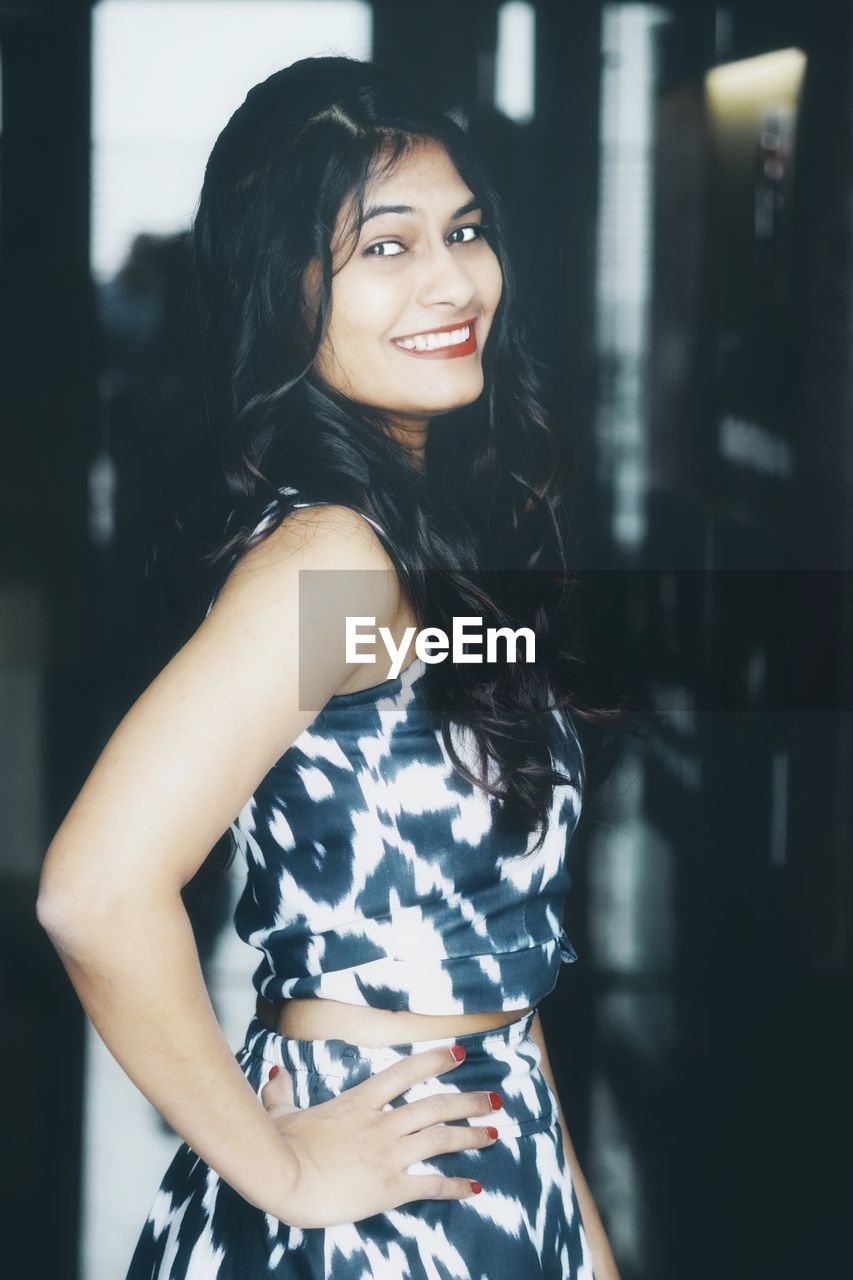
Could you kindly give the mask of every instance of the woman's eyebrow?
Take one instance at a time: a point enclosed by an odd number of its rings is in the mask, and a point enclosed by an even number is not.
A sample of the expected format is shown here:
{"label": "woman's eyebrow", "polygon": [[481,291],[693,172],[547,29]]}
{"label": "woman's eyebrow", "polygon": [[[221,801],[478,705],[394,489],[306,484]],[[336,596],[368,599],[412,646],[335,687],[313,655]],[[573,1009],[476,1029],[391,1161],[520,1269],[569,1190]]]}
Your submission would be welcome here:
{"label": "woman's eyebrow", "polygon": [[[370,207],[365,213],[361,221],[361,226],[371,218],[388,213],[393,213],[411,215],[423,215],[424,211],[416,207],[405,205],[379,205]],[[449,216],[452,220],[481,208],[480,203],[475,196]]]}

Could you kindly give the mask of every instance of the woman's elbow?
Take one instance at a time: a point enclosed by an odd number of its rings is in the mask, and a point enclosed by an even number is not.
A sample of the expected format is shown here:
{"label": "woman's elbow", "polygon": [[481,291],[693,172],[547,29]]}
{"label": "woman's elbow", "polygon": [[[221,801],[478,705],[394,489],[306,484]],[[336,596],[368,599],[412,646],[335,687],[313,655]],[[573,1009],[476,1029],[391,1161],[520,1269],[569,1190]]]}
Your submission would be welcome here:
{"label": "woman's elbow", "polygon": [[111,929],[131,896],[126,891],[121,894],[108,883],[107,877],[100,877],[96,884],[91,876],[74,875],[54,850],[49,849],[42,869],[36,902],[36,918],[59,950],[77,950],[98,945],[98,940]]}
{"label": "woman's elbow", "polygon": [[60,900],[56,894],[41,887],[36,902],[36,919],[60,952],[78,951],[87,932],[91,938],[91,925],[87,926],[80,917],[79,911],[72,909],[68,903]]}

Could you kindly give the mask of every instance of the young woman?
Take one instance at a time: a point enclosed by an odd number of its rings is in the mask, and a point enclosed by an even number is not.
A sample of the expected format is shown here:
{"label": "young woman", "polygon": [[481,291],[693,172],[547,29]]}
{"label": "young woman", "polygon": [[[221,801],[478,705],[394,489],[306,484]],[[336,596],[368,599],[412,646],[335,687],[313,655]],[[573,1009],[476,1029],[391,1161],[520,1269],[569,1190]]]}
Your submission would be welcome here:
{"label": "young woman", "polygon": [[[255,86],[221,133],[208,162],[193,234],[206,361],[211,456],[221,459],[228,524],[209,561],[214,589],[205,617],[117,727],[50,846],[42,875],[38,910],[93,1024],[129,1076],[184,1140],[157,1193],[130,1264],[128,1280],[360,1277],[617,1278],[617,1270],[560,1110],[537,1007],[575,953],[559,923],[569,880],[564,853],[581,811],[584,768],[554,626],[567,581],[554,442],[520,324],[500,207],[460,128],[371,65],[344,58],[304,59]],[[247,883],[234,917],[239,934],[264,956],[254,976],[258,1007],[236,1056],[225,1042],[205,988],[181,891],[228,832],[247,860]],[[485,625],[536,630],[535,662],[439,660],[415,633],[473,617]],[[404,658],[400,671],[352,659],[342,641],[351,618],[368,619]]]}

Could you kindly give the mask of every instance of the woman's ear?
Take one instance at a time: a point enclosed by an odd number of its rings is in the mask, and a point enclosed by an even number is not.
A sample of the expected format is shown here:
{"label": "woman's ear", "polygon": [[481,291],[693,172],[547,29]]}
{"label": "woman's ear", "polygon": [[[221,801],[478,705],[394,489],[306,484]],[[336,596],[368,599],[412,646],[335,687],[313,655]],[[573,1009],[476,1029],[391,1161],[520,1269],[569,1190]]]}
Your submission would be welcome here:
{"label": "woman's ear", "polygon": [[304,271],[300,287],[299,300],[299,357],[303,362],[307,360],[314,345],[315,331],[319,314],[322,283],[322,262],[316,257],[310,260]]}
{"label": "woman's ear", "polygon": [[320,258],[315,256],[307,264],[302,276],[300,292],[300,317],[307,332],[313,331],[319,310],[322,278],[322,264]]}

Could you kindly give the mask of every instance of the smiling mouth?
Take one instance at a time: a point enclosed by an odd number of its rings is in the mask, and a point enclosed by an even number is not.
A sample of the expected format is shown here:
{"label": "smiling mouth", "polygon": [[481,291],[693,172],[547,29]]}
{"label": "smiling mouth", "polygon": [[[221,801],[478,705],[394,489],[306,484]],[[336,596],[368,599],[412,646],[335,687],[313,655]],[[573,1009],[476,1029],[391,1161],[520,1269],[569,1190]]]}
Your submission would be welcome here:
{"label": "smiling mouth", "polygon": [[397,348],[409,355],[418,357],[449,358],[471,354],[477,349],[475,326],[476,318],[454,328],[450,327],[390,340]]}

